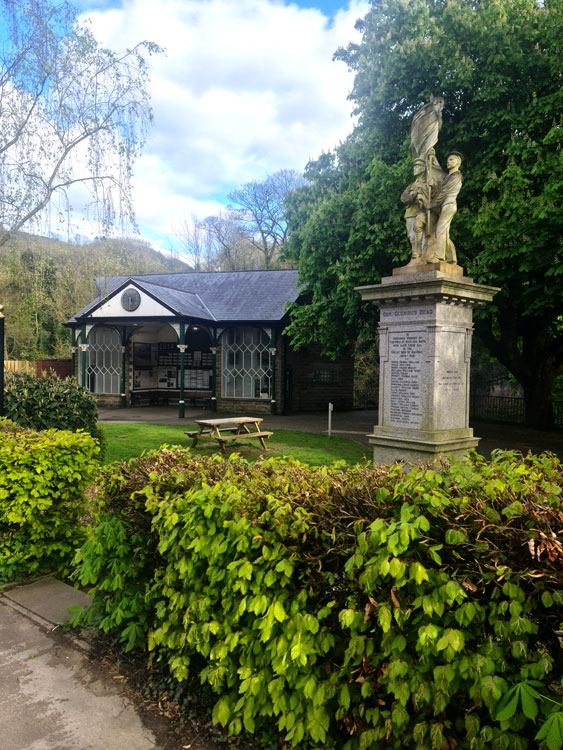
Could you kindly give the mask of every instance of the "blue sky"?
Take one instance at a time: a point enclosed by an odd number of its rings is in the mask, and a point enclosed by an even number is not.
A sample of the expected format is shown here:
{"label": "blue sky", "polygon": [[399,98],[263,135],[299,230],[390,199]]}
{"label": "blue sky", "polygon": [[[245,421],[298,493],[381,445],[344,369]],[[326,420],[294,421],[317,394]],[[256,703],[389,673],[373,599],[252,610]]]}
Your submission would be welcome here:
{"label": "blue sky", "polygon": [[[134,198],[142,235],[164,250],[176,246],[181,223],[219,212],[229,191],[285,167],[302,171],[308,160],[337,145],[352,129],[351,104],[347,99],[353,80],[345,65],[331,59],[336,48],[359,38],[353,24],[368,11],[368,0],[299,0],[291,3],[278,0],[80,0],[78,6],[101,44],[117,50],[129,47],[144,39],[155,41],[167,50],[165,55],[151,59],[151,90],[154,124],[144,151],[135,168]],[[76,220],[76,230],[85,233],[88,228]]]}
{"label": "blue sky", "polygon": [[[347,7],[348,3],[342,0],[293,0],[293,3],[303,8],[319,9],[327,16],[332,16],[338,11]],[[75,0],[75,6],[84,11],[95,9],[101,10],[112,8],[119,8],[123,5],[122,0]],[[287,1],[282,4],[288,5],[292,3]]]}
{"label": "blue sky", "polygon": [[343,8],[345,8],[347,4],[339,1],[340,0],[320,0],[316,2],[314,0],[296,0],[296,4],[304,8],[316,8],[321,10],[326,15],[332,15]]}

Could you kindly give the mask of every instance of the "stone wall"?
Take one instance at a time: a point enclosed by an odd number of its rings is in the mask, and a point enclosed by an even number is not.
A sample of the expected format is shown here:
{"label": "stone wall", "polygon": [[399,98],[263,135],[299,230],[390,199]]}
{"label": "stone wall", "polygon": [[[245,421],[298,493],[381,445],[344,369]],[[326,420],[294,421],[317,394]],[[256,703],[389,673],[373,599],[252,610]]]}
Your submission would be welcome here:
{"label": "stone wall", "polygon": [[95,394],[96,401],[99,408],[116,408],[120,407],[120,396],[118,395]]}

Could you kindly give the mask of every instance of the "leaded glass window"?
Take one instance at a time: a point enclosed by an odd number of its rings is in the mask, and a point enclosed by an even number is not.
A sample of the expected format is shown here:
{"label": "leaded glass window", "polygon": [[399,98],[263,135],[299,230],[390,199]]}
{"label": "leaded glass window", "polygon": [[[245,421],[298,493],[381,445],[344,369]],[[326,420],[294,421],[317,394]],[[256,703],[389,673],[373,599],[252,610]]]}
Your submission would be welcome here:
{"label": "leaded glass window", "polygon": [[224,332],[222,338],[222,396],[229,398],[271,398],[271,355],[269,349],[269,336],[263,329],[255,328],[235,328]]}
{"label": "leaded glass window", "polygon": [[101,394],[119,394],[121,378],[121,340],[118,331],[112,328],[103,326],[95,326],[90,332],[88,338],[88,347],[86,351],[86,386],[92,393]]}

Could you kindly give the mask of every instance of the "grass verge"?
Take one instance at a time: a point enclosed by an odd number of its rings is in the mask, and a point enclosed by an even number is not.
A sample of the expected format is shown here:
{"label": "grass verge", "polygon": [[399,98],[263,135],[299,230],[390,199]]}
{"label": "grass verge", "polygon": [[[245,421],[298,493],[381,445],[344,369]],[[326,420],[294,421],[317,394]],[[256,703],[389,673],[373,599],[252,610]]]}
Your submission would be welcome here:
{"label": "grass verge", "polygon": [[[349,464],[364,463],[369,460],[370,448],[348,438],[332,437],[299,431],[275,430],[274,434],[266,441],[267,451],[263,451],[258,441],[233,441],[227,449],[227,453],[236,452],[250,460],[255,459],[262,455],[271,456],[285,456],[290,455],[302,462],[311,465],[328,465],[343,459]],[[104,462],[105,464],[138,456],[144,451],[159,448],[162,444],[190,447],[192,440],[185,434],[186,430],[195,429],[195,425],[171,425],[136,423],[103,423],[103,429],[107,439],[107,447]],[[214,441],[205,440],[198,443],[193,453],[208,455],[219,452],[219,448]]]}

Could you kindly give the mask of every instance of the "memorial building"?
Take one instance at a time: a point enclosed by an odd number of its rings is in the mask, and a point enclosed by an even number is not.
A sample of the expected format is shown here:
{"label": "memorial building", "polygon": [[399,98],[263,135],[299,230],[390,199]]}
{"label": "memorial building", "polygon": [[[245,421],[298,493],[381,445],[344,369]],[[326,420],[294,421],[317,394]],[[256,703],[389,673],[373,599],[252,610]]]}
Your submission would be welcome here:
{"label": "memorial building", "polygon": [[321,356],[319,347],[313,346],[294,351],[283,331],[288,322],[287,304],[300,301],[296,270],[265,270],[261,271],[205,272],[102,277],[95,281],[99,296],[66,323],[72,330],[73,372],[79,383],[94,393],[102,406],[130,406],[160,404],[178,404],[178,414],[183,417],[185,405],[203,405],[220,412],[284,413],[324,409],[330,401],[339,409],[351,409],[353,402],[353,355],[334,361]]}

